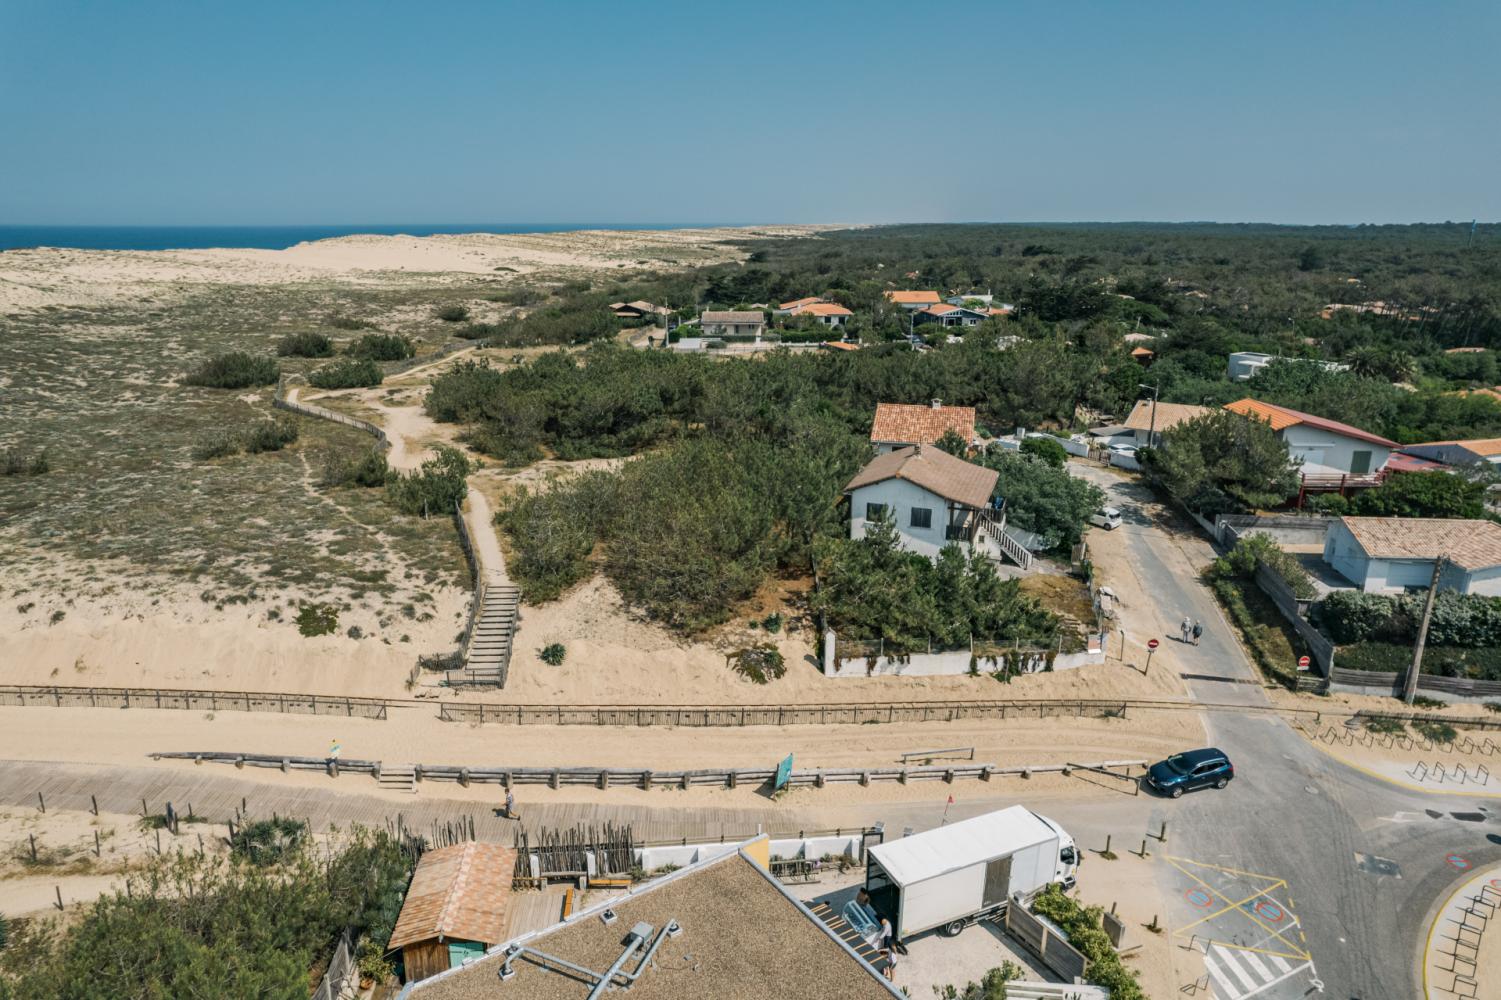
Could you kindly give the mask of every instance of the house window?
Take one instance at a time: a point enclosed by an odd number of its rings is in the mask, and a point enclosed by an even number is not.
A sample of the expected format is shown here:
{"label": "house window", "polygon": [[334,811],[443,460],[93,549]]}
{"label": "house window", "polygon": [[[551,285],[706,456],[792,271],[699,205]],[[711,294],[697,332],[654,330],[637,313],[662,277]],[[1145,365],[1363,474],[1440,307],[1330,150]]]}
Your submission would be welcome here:
{"label": "house window", "polygon": [[932,512],[931,508],[913,507],[911,511],[910,526],[915,529],[927,529],[931,528],[932,518]]}
{"label": "house window", "polygon": [[886,517],[887,505],[879,503],[867,503],[865,518],[868,521],[875,521]]}
{"label": "house window", "polygon": [[1352,454],[1350,470],[1352,474],[1365,474],[1370,472],[1372,456],[1372,452],[1368,450],[1362,451],[1354,451]]}

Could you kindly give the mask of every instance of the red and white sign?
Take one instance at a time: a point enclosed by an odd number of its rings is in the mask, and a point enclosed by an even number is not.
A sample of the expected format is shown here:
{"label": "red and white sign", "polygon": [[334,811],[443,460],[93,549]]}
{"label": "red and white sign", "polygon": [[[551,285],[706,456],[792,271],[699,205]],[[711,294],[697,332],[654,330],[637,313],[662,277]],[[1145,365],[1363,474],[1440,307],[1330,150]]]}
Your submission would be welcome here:
{"label": "red and white sign", "polygon": [[1148,650],[1155,650],[1159,645],[1159,640],[1154,638],[1148,640],[1147,645]]}
{"label": "red and white sign", "polygon": [[1311,663],[1310,657],[1305,655],[1298,658],[1298,668],[1301,670],[1306,670],[1310,667]]}

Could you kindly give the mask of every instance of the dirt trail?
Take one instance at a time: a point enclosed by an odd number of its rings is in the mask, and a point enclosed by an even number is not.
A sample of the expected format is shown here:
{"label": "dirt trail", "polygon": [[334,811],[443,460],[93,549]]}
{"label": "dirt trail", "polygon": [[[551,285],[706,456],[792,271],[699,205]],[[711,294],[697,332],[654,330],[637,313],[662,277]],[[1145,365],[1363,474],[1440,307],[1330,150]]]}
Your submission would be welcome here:
{"label": "dirt trail", "polygon": [[481,573],[489,585],[506,585],[510,583],[494,524],[494,517],[489,502],[481,490],[470,488],[465,515]]}

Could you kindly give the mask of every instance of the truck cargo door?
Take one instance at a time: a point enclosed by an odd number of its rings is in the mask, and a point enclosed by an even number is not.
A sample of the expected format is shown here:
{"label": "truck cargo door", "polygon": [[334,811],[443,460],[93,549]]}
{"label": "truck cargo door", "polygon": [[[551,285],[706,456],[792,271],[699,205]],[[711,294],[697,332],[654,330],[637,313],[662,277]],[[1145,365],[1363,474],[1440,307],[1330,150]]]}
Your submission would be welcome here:
{"label": "truck cargo door", "polygon": [[983,906],[988,907],[1003,902],[1008,898],[1011,872],[1011,856],[990,860],[986,866],[983,896]]}

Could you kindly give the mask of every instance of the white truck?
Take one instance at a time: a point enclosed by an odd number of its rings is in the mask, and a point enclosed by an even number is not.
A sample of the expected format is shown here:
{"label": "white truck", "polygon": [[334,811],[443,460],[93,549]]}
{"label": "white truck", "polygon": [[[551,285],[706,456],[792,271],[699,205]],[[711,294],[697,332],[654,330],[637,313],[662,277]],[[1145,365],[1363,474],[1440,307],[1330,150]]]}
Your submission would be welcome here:
{"label": "white truck", "polygon": [[1054,882],[1073,887],[1080,858],[1073,838],[1055,822],[1019,805],[870,847],[865,887],[875,913],[890,919],[898,941],[937,928],[951,936],[959,933],[964,927],[997,914],[1015,894],[1028,894]]}

